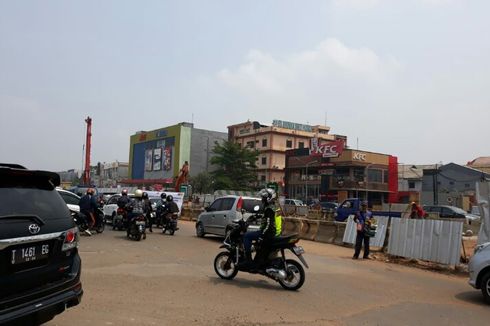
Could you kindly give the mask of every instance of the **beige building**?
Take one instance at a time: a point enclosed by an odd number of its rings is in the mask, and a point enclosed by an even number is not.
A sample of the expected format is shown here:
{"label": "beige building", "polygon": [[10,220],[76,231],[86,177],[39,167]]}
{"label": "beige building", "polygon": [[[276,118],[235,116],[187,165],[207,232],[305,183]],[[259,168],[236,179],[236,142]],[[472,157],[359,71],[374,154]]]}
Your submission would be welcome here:
{"label": "beige building", "polygon": [[467,166],[474,169],[479,170],[486,173],[490,173],[490,157],[478,157],[472,161],[468,162]]}
{"label": "beige building", "polygon": [[339,139],[346,140],[346,136],[330,135],[330,127],[318,125],[312,126],[278,120],[274,120],[271,126],[263,125],[257,122],[253,122],[249,121],[234,125],[228,126],[228,139],[238,143],[243,148],[247,147],[253,149],[257,149],[259,153],[257,165],[257,172],[258,182],[261,184],[265,182],[276,182],[280,185],[284,184],[286,152],[288,150],[306,148],[311,148],[311,142],[318,141],[319,144]]}

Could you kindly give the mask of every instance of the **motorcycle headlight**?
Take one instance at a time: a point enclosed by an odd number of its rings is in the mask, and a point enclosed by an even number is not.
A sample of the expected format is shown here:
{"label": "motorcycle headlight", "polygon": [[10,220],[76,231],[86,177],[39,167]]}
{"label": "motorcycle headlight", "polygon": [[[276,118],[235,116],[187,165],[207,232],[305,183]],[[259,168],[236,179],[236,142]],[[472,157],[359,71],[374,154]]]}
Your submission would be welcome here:
{"label": "motorcycle headlight", "polygon": [[489,245],[490,247],[490,242],[485,242],[487,243],[484,243],[475,247],[474,254],[476,254],[481,251],[488,247]]}

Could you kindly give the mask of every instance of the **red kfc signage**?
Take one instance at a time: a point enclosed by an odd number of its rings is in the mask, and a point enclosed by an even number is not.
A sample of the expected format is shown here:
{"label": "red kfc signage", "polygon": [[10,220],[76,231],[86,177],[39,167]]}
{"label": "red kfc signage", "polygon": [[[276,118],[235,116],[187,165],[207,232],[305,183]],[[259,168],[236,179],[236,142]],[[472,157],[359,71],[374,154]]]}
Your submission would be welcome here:
{"label": "red kfc signage", "polygon": [[310,156],[331,157],[339,157],[342,153],[344,149],[345,145],[343,140],[338,140],[336,141],[335,141],[318,145],[310,149]]}

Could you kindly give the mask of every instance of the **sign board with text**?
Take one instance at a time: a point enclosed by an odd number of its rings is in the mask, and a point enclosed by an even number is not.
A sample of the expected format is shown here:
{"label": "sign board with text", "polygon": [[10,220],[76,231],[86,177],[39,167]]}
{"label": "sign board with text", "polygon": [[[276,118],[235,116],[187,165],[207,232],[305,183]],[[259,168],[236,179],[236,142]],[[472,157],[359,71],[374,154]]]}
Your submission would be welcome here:
{"label": "sign board with text", "polygon": [[342,153],[344,149],[345,145],[344,141],[342,140],[336,140],[338,141],[334,141],[322,144],[318,144],[317,142],[313,141],[312,143],[312,147],[310,150],[310,156],[325,157],[325,158],[332,157],[339,157]]}

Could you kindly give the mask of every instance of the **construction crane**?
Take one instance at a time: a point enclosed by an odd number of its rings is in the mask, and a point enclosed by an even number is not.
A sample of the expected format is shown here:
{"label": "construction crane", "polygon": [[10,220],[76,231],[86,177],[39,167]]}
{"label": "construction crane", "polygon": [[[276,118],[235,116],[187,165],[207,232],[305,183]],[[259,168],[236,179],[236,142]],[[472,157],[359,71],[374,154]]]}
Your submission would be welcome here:
{"label": "construction crane", "polygon": [[90,165],[91,143],[91,138],[92,134],[91,132],[92,120],[89,116],[85,120],[85,121],[87,125],[86,136],[85,157],[85,165],[83,175],[83,184],[85,185],[89,185],[91,184],[90,175]]}

